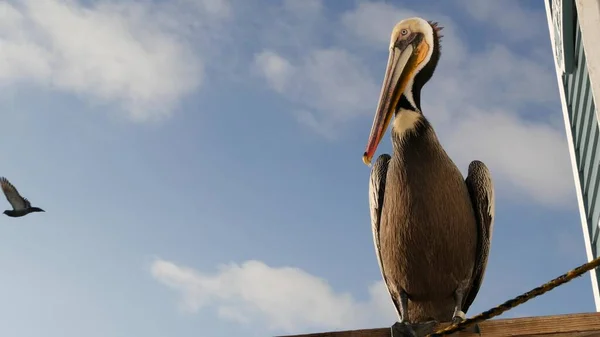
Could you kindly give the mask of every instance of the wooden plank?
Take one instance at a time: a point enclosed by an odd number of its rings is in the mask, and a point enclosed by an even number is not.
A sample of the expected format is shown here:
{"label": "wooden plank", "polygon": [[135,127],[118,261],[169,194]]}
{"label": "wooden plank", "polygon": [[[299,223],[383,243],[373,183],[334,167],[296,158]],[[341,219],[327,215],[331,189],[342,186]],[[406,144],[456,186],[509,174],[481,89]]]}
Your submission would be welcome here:
{"label": "wooden plank", "polygon": [[[600,337],[600,313],[592,313],[568,314],[567,315],[545,316],[503,319],[495,319],[480,323],[481,337],[513,337],[521,336],[534,337]],[[319,333],[284,336],[279,337],[391,337],[390,328],[378,328],[376,329],[368,329]],[[480,337],[479,335],[473,333],[461,332],[459,337]],[[448,323],[442,323],[437,328],[442,328],[449,325]],[[453,336],[459,336],[459,334],[453,334]]]}

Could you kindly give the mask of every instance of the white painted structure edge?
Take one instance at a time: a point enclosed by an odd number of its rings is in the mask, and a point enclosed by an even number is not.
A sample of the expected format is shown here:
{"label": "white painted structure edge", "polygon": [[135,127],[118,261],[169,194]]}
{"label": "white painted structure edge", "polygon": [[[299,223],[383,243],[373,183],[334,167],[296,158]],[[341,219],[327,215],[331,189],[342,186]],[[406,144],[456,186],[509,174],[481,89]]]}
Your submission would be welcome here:
{"label": "white painted structure edge", "polygon": [[[553,57],[557,79],[567,139],[568,146],[572,168],[580,217],[584,238],[585,247],[588,261],[594,260],[589,232],[581,185],[575,152],[575,148],[572,135],[567,104],[562,77],[562,70],[555,57]],[[592,287],[596,311],[600,312],[600,292],[595,269],[590,272]],[[544,1],[546,10],[550,38],[553,48],[556,48],[554,33],[554,28],[549,1]],[[584,8],[590,3],[594,3],[600,10],[600,5],[598,0],[577,0],[577,12],[581,13],[580,3],[585,3]],[[600,67],[596,67],[596,83],[592,83],[592,74],[589,68],[588,69],[592,90],[594,85],[600,85]],[[587,26],[588,38],[588,44],[591,44],[592,37],[591,36],[593,27]],[[594,102],[598,102],[597,97],[600,93],[600,89],[593,90]],[[599,55],[596,64],[600,64],[600,46],[595,46],[599,51],[594,55]],[[580,26],[583,41],[584,37],[584,27]],[[600,27],[600,23],[596,23],[596,35]],[[585,55],[590,55],[587,51],[584,44]],[[597,11],[598,18],[600,18],[600,11]]]}

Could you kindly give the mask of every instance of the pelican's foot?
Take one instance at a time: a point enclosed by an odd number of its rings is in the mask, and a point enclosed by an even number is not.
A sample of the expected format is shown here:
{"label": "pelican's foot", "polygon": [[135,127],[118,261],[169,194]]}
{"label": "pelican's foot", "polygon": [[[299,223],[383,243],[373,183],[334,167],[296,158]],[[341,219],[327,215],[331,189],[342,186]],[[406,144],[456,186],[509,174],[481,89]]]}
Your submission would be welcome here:
{"label": "pelican's foot", "polygon": [[439,322],[435,320],[430,320],[432,321],[421,322],[412,324],[412,327],[416,334],[420,337],[428,335],[434,332],[435,327],[439,324]]}
{"label": "pelican's foot", "polygon": [[433,330],[438,324],[438,322],[433,320],[433,321],[422,322],[416,323],[400,322],[396,322],[391,328],[391,337],[423,337],[433,332]]}
{"label": "pelican's foot", "polygon": [[392,325],[391,330],[391,337],[418,337],[415,332],[410,323],[406,322],[407,321],[403,321],[401,322],[397,322]]}

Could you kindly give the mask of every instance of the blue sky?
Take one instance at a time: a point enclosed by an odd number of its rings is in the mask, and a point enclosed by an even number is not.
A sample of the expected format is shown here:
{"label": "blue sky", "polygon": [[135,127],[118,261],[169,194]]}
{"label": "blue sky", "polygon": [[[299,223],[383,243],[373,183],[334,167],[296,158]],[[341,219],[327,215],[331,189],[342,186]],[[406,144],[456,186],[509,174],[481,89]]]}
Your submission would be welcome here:
{"label": "blue sky", "polygon": [[[368,168],[361,161],[383,76],[391,27],[399,20],[416,14],[445,26],[441,62],[423,93],[423,108],[447,150],[464,172],[471,159],[484,160],[493,173],[496,190],[496,219],[490,260],[484,284],[468,315],[472,315],[553,278],[586,260],[543,2],[425,1],[403,8],[396,2],[366,1],[327,3],[318,0],[258,1],[224,0],[127,1],[28,0],[0,2],[0,113],[3,117],[1,171],[32,203],[48,211],[17,219],[2,217],[0,229],[0,336],[115,336],[259,336],[389,326],[396,316],[382,285],[372,241],[367,198]],[[505,317],[594,311],[589,274],[507,313]],[[377,154],[391,151],[387,135]]]}

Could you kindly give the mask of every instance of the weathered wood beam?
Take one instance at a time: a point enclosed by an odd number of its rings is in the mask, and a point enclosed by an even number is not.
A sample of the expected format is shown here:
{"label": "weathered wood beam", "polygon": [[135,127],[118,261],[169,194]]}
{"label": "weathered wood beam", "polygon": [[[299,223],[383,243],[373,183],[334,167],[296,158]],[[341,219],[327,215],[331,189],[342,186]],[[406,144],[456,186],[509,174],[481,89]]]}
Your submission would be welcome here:
{"label": "weathered wood beam", "polygon": [[[481,332],[481,337],[516,337],[520,336],[535,337],[600,337],[600,313],[587,313],[517,318],[503,319],[494,319],[479,324]],[[282,336],[280,337],[391,337],[390,328],[379,328],[375,329],[368,329],[318,333],[298,335]],[[476,333],[460,332],[460,334],[453,334],[453,336],[468,337],[479,337]],[[449,323],[442,323],[437,328],[442,328],[449,325]]]}

